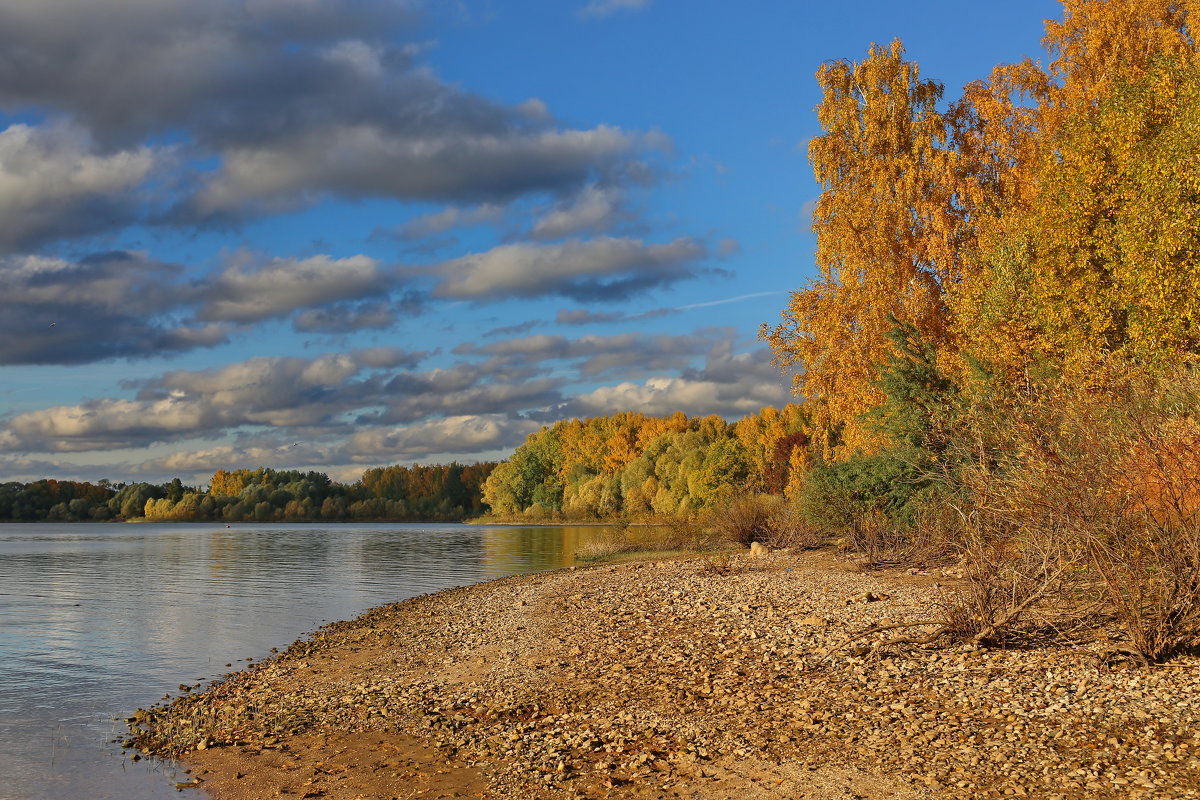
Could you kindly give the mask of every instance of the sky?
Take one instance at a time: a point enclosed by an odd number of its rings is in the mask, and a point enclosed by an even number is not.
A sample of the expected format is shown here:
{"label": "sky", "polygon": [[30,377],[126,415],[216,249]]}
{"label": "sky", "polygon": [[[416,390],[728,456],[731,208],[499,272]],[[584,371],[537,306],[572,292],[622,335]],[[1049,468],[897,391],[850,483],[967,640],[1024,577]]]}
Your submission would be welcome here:
{"label": "sky", "polygon": [[0,0],[0,480],[58,479],[206,483],[216,468],[316,469],[348,483],[372,466],[500,459],[546,423],[625,410],[737,417],[791,401],[791,381],[757,337],[761,324],[776,324],[790,292],[815,276],[811,211],[819,192],[805,150],[818,131],[816,70],[828,60],[863,58],[870,44],[900,38],[924,77],[944,82],[948,101],[999,63],[1040,56],[1043,20],[1062,16],[1052,0],[818,3],[805,0],[33,0]]}

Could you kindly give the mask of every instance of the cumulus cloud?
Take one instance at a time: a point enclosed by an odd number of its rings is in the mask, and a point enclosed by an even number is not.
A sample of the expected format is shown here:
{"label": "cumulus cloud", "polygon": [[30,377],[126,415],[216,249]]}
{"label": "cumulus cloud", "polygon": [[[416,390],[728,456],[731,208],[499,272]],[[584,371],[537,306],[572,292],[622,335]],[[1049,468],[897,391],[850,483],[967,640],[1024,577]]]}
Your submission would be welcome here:
{"label": "cumulus cloud", "polygon": [[728,329],[713,328],[676,336],[629,333],[610,336],[586,336],[575,339],[545,334],[512,339],[480,346],[457,348],[456,353],[491,356],[496,362],[506,364],[526,364],[552,360],[574,360],[581,376],[592,377],[618,369],[628,373],[639,373],[649,370],[685,368],[694,357],[708,353],[727,340],[731,333]]}
{"label": "cumulus cloud", "polygon": [[0,7],[0,107],[18,110],[36,107],[76,119],[110,149],[182,132],[194,153],[215,162],[194,176],[200,183],[163,221],[230,221],[299,208],[331,195],[349,198],[377,197],[463,203],[504,201],[528,192],[568,193],[598,178],[650,174],[649,152],[665,147],[662,135],[627,132],[609,125],[576,130],[559,126],[539,100],[506,106],[447,83],[415,61],[414,49],[397,43],[398,32],[415,22],[414,3],[344,0],[64,0],[13,0]]}
{"label": "cumulus cloud", "polygon": [[333,123],[298,130],[265,143],[224,149],[220,167],[186,206],[183,213],[206,217],[269,213],[289,210],[317,200],[326,192],[354,199],[375,196],[442,201],[507,200],[528,192],[551,190],[582,183],[599,167],[631,155],[639,146],[641,137],[604,125],[588,130],[499,131],[474,132],[449,128],[434,131],[398,132],[378,123]]}
{"label": "cumulus cloud", "polygon": [[457,227],[464,227],[487,223],[496,223],[503,219],[504,211],[502,206],[495,204],[482,204],[477,206],[464,208],[456,206],[449,206],[439,211],[419,216],[385,232],[403,241],[416,241],[440,234]]}
{"label": "cumulus cloud", "polygon": [[415,366],[427,353],[372,349],[328,354],[310,359],[295,357],[257,357],[218,368],[196,371],[171,371],[147,385],[138,395],[141,402],[153,402],[164,397],[185,399],[214,412],[222,428],[258,424],[279,427],[317,424],[329,421],[338,414],[372,399],[370,384],[348,380],[365,370],[381,366],[381,353],[390,353],[384,363],[388,366]]}
{"label": "cumulus cloud", "polygon": [[13,256],[0,260],[0,355],[0,364],[73,364],[119,357],[149,356],[219,344],[229,336],[230,328],[219,323],[180,322],[177,311],[196,300],[196,289],[184,281],[181,267],[154,261],[137,252],[98,253],[75,262],[41,256]]}
{"label": "cumulus cloud", "polygon": [[260,448],[246,450],[228,445],[223,445],[199,450],[181,450],[162,457],[146,460],[133,467],[131,471],[136,474],[167,474],[174,475],[197,474],[210,474],[219,469],[255,468],[268,463],[273,467],[281,467],[280,458],[282,451]]}
{"label": "cumulus cloud", "polygon": [[269,466],[276,469],[305,468],[313,464],[327,464],[329,448],[308,446],[305,442],[295,448],[288,442],[274,445],[248,444],[222,445],[179,451],[131,465],[128,470],[134,475],[151,476],[151,480],[161,480],[161,476],[191,476],[191,480],[199,484],[204,484],[217,469],[253,469],[263,466]]}
{"label": "cumulus cloud", "polygon": [[34,452],[74,452],[127,447],[137,447],[219,433],[245,426],[289,427],[332,423],[337,415],[378,398],[370,380],[357,379],[361,372],[382,367],[413,367],[428,354],[388,348],[371,348],[347,353],[332,353],[313,358],[283,357],[258,357],[216,368],[196,371],[176,370],[142,384],[135,398],[100,398],[69,406],[58,406],[15,414],[0,435],[0,450]]}
{"label": "cumulus cloud", "polygon": [[150,403],[121,399],[92,400],[76,406],[59,406],[18,414],[10,421],[8,433],[11,438],[7,444],[12,448],[44,452],[74,452],[140,446],[153,442],[182,438],[214,426],[217,420],[205,406],[176,397],[167,397]]}
{"label": "cumulus cloud", "polygon": [[704,369],[686,370],[677,376],[656,376],[639,383],[629,381],[602,387],[576,396],[551,412],[552,417],[601,415],[623,410],[634,410],[653,415],[668,415],[680,410],[692,415],[716,414],[728,418],[754,413],[764,406],[780,406],[792,399],[787,381],[770,362],[769,352],[764,349],[734,355],[727,346],[714,352]]}
{"label": "cumulus cloud", "polygon": [[0,132],[0,250],[12,251],[33,246],[55,238],[92,234],[134,221],[140,214],[138,189],[164,160],[164,156],[145,146],[99,155],[91,139],[77,127],[61,125],[40,128],[15,123]]}
{"label": "cumulus cloud", "polygon": [[632,216],[623,207],[620,193],[617,189],[588,186],[571,199],[568,203],[555,208],[536,221],[531,232],[533,239],[550,240],[586,232],[597,233],[609,231],[620,221]]}
{"label": "cumulus cloud", "polygon": [[401,315],[417,315],[424,311],[425,297],[419,290],[406,288],[395,270],[385,269],[374,259],[362,255],[339,258],[321,254],[307,258],[278,258],[256,262],[254,257],[239,253],[217,275],[189,279],[181,266],[152,260],[142,253],[119,251],[93,254],[77,261],[34,255],[0,257],[0,364],[75,364],[120,357],[145,357],[222,344],[235,332],[265,319],[293,317],[294,328],[304,332],[339,333],[392,327]]}
{"label": "cumulus cloud", "polygon": [[358,299],[385,293],[391,280],[376,260],[362,255],[336,259],[324,254],[303,259],[276,258],[262,264],[253,264],[243,255],[234,259],[209,285],[204,303],[196,313],[200,320],[247,323],[290,314],[298,309]]}
{"label": "cumulus cloud", "polygon": [[386,426],[423,424],[432,420],[485,415],[522,420],[525,409],[553,407],[564,402],[561,379],[537,377],[527,370],[483,369],[467,364],[418,372],[412,369],[430,354],[382,346],[308,358],[286,357],[258,357],[206,370],[174,370],[152,380],[129,384],[138,390],[134,398],[102,398],[15,414],[0,431],[0,451],[29,453],[78,452],[144,447],[159,443],[218,437],[240,432],[263,431],[304,439],[334,436]]}
{"label": "cumulus cloud", "polygon": [[499,413],[517,417],[527,409],[549,407],[562,403],[565,399],[561,389],[564,380],[556,378],[531,378],[528,373],[514,375],[512,380],[505,380],[503,375],[492,375],[473,367],[463,366],[448,370],[436,370],[426,373],[401,375],[388,382],[386,396],[380,398],[383,410],[363,414],[356,418],[356,424],[369,425],[416,422],[429,417],[470,414]]}
{"label": "cumulus cloud", "polygon": [[[58,0],[7,0],[0,9],[0,102],[7,106],[36,105],[70,113],[109,140],[131,140],[166,130],[188,127],[205,140],[269,135],[267,121],[276,112],[280,124],[291,125],[302,121],[304,98],[338,99],[338,94],[361,86],[363,57],[354,58],[358,40],[368,49],[416,21],[412,3],[344,0]],[[388,53],[403,66],[407,61],[402,54]],[[336,109],[362,95],[361,88]]]}
{"label": "cumulus cloud", "polygon": [[575,239],[559,244],[522,243],[499,246],[488,251],[443,262],[435,271],[442,278],[434,290],[434,295],[447,298],[477,300],[556,295],[569,297],[579,302],[626,299],[636,293],[665,286],[697,276],[700,271],[695,263],[708,255],[705,246],[696,239],[681,238],[665,244],[647,244],[637,239],[605,237],[586,241]]}
{"label": "cumulus cloud", "polygon": [[[96,469],[90,469],[58,459],[44,459],[13,457],[0,457],[0,474],[5,475],[5,480],[24,481],[32,481],[42,479],[49,475],[55,476],[60,480],[97,480],[88,473],[94,473]],[[0,435],[0,445],[4,441]]]}
{"label": "cumulus cloud", "polygon": [[[382,301],[368,301],[359,303],[342,303],[323,308],[306,310],[296,315],[292,323],[295,330],[308,333],[342,334],[365,330],[383,330],[392,327],[397,321],[398,316],[392,303]],[[419,308],[419,303],[414,309]]]}
{"label": "cumulus cloud", "polygon": [[495,414],[460,415],[403,426],[358,432],[350,437],[342,451],[348,460],[363,463],[373,463],[382,458],[391,461],[410,461],[424,459],[434,455],[459,454],[473,454],[492,451],[513,449],[523,441],[527,435],[539,429],[541,423]]}
{"label": "cumulus cloud", "polygon": [[424,352],[414,352],[394,347],[371,347],[357,350],[352,353],[353,358],[361,367],[378,368],[412,367],[432,354]]}

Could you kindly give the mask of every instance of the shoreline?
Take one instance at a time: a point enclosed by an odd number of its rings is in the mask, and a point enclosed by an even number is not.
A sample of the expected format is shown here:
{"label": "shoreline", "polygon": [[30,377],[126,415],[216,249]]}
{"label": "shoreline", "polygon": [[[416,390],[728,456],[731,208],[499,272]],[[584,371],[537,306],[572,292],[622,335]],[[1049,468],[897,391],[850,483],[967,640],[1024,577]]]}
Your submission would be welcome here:
{"label": "shoreline", "polygon": [[567,521],[539,520],[535,521],[511,520],[496,521],[483,518],[470,518],[462,521],[466,524],[502,527],[601,527],[618,528],[669,527],[673,524],[669,521],[657,522],[615,520],[611,521]]}
{"label": "shoreline", "polygon": [[1200,658],[1181,658],[1164,670],[1100,669],[1093,661],[1102,644],[991,651],[973,646],[893,647],[873,653],[838,646],[869,625],[920,621],[948,590],[938,575],[852,571],[825,551],[755,558],[742,554],[568,568],[457,588],[373,609],[353,620],[333,624],[206,690],[142,714],[138,744],[150,754],[178,754],[204,792],[217,800],[248,800],[284,796],[346,800],[357,797],[618,798],[904,798],[1029,796],[1050,798],[1200,797]]}

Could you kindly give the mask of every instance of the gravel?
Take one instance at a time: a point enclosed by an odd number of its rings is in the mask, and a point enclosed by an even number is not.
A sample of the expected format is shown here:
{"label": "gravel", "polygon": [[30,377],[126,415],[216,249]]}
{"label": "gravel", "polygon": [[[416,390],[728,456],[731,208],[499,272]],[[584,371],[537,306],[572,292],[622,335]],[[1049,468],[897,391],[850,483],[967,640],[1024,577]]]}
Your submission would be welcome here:
{"label": "gravel", "polygon": [[999,650],[943,644],[875,648],[851,635],[867,627],[927,620],[950,590],[931,577],[851,571],[825,555],[781,553],[607,565],[512,578],[430,595],[372,610],[357,619],[328,626],[277,655],[212,685],[131,717],[128,745],[150,756],[174,757],[222,746],[253,752],[285,747],[296,734],[398,731],[434,744],[447,762],[481,768],[497,798],[635,797],[881,797],[1200,798],[1200,658],[1181,658],[1158,668],[1097,666],[1101,644]]}

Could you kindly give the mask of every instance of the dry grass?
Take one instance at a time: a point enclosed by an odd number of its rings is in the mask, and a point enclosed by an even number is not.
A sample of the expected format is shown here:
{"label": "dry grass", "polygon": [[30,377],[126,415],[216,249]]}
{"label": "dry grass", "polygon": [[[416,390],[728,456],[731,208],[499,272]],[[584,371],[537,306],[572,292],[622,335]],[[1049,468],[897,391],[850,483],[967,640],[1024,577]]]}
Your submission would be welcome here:
{"label": "dry grass", "polygon": [[598,561],[618,555],[638,551],[645,546],[633,542],[626,528],[615,531],[608,531],[590,537],[580,544],[575,554],[576,558],[585,561]]}

